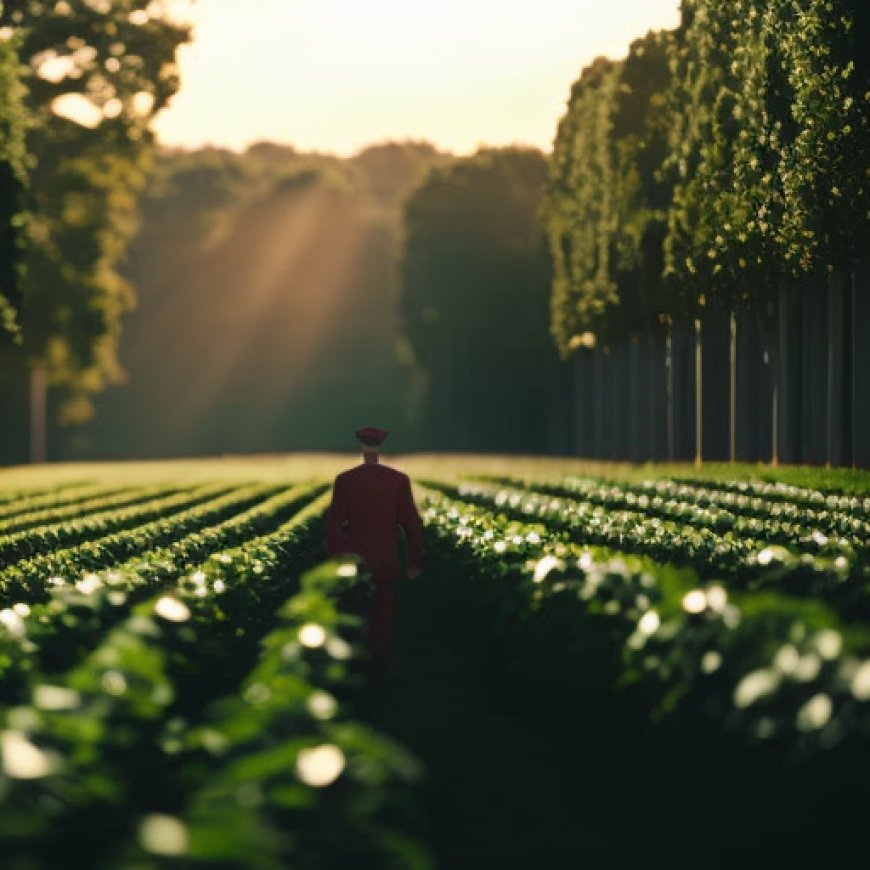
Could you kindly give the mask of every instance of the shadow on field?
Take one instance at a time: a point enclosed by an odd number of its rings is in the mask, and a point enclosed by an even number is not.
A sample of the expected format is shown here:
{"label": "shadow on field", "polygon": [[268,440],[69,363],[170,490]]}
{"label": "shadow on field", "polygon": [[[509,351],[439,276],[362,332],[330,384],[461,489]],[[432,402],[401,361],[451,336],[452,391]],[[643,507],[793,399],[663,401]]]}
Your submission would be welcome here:
{"label": "shadow on field", "polygon": [[567,607],[539,611],[532,620],[511,599],[509,580],[476,576],[474,567],[439,553],[431,540],[429,568],[418,580],[404,584],[399,601],[395,656],[390,684],[372,707],[374,723],[416,753],[428,770],[420,795],[428,842],[439,867],[448,870],[495,867],[512,868],[758,867],[765,868],[867,866],[868,847],[861,836],[870,807],[855,756],[829,756],[814,764],[790,769],[768,749],[756,749],[720,733],[702,720],[685,719],[667,727],[652,724],[641,692],[613,688],[620,669],[618,648],[605,621],[585,620],[582,636]]}

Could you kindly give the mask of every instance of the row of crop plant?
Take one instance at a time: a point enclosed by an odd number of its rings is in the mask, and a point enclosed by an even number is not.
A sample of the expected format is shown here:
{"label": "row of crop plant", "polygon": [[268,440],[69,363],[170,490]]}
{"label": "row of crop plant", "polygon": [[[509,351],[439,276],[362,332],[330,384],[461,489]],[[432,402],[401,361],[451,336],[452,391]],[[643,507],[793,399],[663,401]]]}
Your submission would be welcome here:
{"label": "row of crop plant", "polygon": [[632,848],[635,855],[665,854],[677,861],[709,851],[712,856],[744,855],[748,861],[787,860],[820,848],[830,861],[866,859],[868,850],[859,832],[867,735],[870,730],[870,633],[819,599],[793,596],[775,588],[750,592],[719,577],[701,578],[695,570],[579,542],[541,517],[511,517],[498,507],[480,505],[433,488],[427,492],[427,545],[437,548],[450,590],[468,614],[464,628],[452,627],[451,636],[461,635],[482,667],[484,681],[515,704],[559,722],[558,733],[587,740],[585,746],[551,746],[552,761],[588,772],[566,789],[600,789],[608,802],[600,811],[624,819],[624,840],[612,843],[610,858]]}
{"label": "row of crop plant", "polygon": [[204,866],[275,868],[293,865],[328,868],[350,861],[366,867],[401,858],[428,867],[426,851],[402,820],[410,805],[406,787],[420,774],[409,753],[357,719],[351,700],[359,688],[359,598],[368,582],[354,561],[333,562],[299,578],[322,557],[325,486],[314,482],[259,496],[260,501],[245,508],[252,487],[236,489],[236,513],[220,522],[217,515],[204,516],[198,529],[116,564],[107,549],[103,566],[72,564],[40,603],[17,602],[2,612],[4,678],[0,738],[0,838],[7,860],[34,866],[159,866],[176,860]]}
{"label": "row of crop plant", "polygon": [[614,487],[595,485],[579,492],[573,487],[560,488],[557,494],[470,480],[455,486],[440,484],[440,490],[514,518],[540,521],[578,544],[609,548],[613,552],[643,554],[661,563],[691,566],[701,577],[722,579],[734,587],[748,589],[774,588],[799,596],[826,600],[853,623],[866,617],[870,609],[870,552],[864,519],[848,519],[848,530],[835,532],[826,524],[816,525],[798,509],[785,512],[777,505],[762,518],[740,516],[708,506],[701,507],[685,501],[639,496],[635,504],[627,507],[625,494]]}
{"label": "row of crop plant", "polygon": [[[108,545],[67,560],[63,573],[42,572],[43,595],[24,586],[0,613],[0,841],[8,860],[34,866],[219,866],[247,868],[432,865],[415,822],[419,766],[407,751],[361,720],[357,704],[362,683],[359,615],[368,584],[354,561],[331,562],[300,578],[322,558],[326,486],[314,481],[284,488],[252,484],[204,493],[193,507],[171,502],[165,521],[180,528],[168,541],[153,520],[105,534],[141,540],[142,548]],[[847,826],[861,807],[858,788],[870,725],[870,635],[851,590],[866,590],[867,499],[794,486],[657,481],[617,484],[579,477],[548,481],[470,480],[453,485],[431,480],[420,491],[433,579],[461,605],[458,614],[496,691],[534,703],[564,726],[598,721],[595,754],[645,765],[650,800],[679,814],[692,842],[703,836],[703,813],[725,812],[736,801],[768,814],[753,824],[797,825],[796,843],[814,820],[834,820],[845,838],[831,850],[860,848]],[[739,792],[764,773],[770,777],[749,796]],[[616,733],[638,742],[642,753],[614,742]],[[651,825],[644,833],[668,839],[666,827]],[[35,526],[34,541],[49,542]]]}

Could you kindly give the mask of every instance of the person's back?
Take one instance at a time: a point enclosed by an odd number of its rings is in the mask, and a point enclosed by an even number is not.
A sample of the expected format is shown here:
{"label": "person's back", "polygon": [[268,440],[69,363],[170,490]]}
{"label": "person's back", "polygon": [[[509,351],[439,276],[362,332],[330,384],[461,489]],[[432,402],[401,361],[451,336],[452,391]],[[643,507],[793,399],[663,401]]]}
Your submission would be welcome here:
{"label": "person's back", "polygon": [[400,525],[404,529],[409,545],[409,562],[418,567],[421,557],[418,539],[419,519],[411,495],[410,480],[402,472],[379,463],[366,462],[337,476],[333,491],[333,505],[330,511],[330,535],[327,548],[331,555],[343,552],[356,553],[363,559],[376,582],[393,580],[398,578],[397,529]]}

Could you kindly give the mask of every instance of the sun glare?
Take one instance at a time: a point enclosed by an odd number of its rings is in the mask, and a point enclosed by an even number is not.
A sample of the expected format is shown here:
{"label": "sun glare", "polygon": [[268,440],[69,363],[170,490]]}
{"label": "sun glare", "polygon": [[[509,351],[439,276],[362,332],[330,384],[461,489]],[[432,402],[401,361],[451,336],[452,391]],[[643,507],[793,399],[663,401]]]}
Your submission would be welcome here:
{"label": "sun glare", "polygon": [[255,7],[230,0],[201,0],[197,4],[175,3],[194,23],[194,41],[180,51],[182,90],[158,119],[157,130],[164,143],[194,146],[210,143],[239,149],[260,139],[292,143],[299,148],[347,155],[370,143],[393,139],[426,139],[443,148],[467,154],[482,144],[526,143],[549,149],[571,85],[582,67],[597,55],[622,56],[632,40],[652,28],[675,27],[679,0],[615,0],[607,5],[589,0],[540,0],[536,3],[506,4],[492,0],[447,0],[437,5],[397,0],[323,0],[319,3],[260,0]]}

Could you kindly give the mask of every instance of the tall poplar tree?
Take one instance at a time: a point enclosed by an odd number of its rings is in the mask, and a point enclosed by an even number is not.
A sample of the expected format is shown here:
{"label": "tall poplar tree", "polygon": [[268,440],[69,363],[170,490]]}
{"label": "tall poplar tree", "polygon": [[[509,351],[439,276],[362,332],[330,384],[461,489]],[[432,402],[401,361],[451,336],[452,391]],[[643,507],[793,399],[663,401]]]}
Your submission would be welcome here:
{"label": "tall poplar tree", "polygon": [[613,164],[610,137],[619,69],[618,63],[600,57],[585,68],[572,88],[567,112],[560,122],[551,158],[544,211],[554,269],[551,315],[552,333],[561,356],[566,359],[583,333],[596,333],[604,328],[606,310],[619,302],[612,267],[612,235],[615,221]]}
{"label": "tall poplar tree", "polygon": [[0,2],[0,343],[6,344],[12,336],[18,336],[18,311],[20,304],[24,193],[26,175],[25,118],[22,102],[23,88],[19,80],[17,55],[14,31],[2,23],[7,10]]}
{"label": "tall poplar tree", "polygon": [[566,358],[575,347],[591,341],[607,344],[630,332],[639,333],[654,324],[671,305],[662,281],[662,243],[671,190],[659,172],[667,151],[668,117],[663,96],[669,79],[669,34],[652,32],[632,43],[626,60],[615,62],[600,57],[584,70],[573,88],[566,113],[560,122],[550,163],[543,216],[555,269],[552,302],[552,332],[561,355]]}

